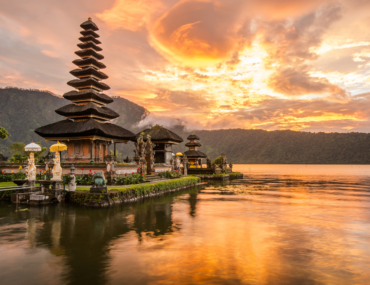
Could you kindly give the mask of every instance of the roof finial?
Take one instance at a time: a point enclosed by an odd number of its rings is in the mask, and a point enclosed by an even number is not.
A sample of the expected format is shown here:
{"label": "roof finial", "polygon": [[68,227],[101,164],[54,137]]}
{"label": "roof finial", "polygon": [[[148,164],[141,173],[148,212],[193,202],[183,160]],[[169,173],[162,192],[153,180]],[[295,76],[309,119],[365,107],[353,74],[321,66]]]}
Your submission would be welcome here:
{"label": "roof finial", "polygon": [[90,16],[88,19],[88,21],[91,21],[92,20]]}

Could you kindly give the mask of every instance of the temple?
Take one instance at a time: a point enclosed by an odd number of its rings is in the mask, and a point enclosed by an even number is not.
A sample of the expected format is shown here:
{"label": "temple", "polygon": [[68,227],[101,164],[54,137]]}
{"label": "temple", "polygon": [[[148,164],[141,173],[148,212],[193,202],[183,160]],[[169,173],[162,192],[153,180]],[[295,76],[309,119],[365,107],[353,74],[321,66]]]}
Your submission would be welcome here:
{"label": "temple", "polygon": [[155,153],[154,158],[155,163],[159,163],[169,165],[171,164],[172,154],[172,146],[179,143],[184,142],[182,138],[173,132],[161,126],[157,125],[149,129],[146,129],[138,133],[133,141],[136,141],[140,134],[142,134],[145,142],[149,134],[151,138],[151,141],[155,144],[154,149]]}
{"label": "temple", "polygon": [[202,152],[198,151],[198,148],[202,146],[201,143],[200,143],[196,141],[201,139],[198,136],[193,133],[186,138],[190,141],[184,145],[190,149],[184,153],[187,157],[189,161],[189,167],[192,168],[200,168],[202,167],[202,163],[201,159],[203,158],[207,158],[207,155]]}
{"label": "temple", "polygon": [[80,49],[74,53],[81,58],[72,61],[78,68],[69,72],[78,79],[70,80],[67,84],[76,89],[66,93],[62,96],[72,103],[56,110],[55,112],[67,118],[61,121],[38,128],[34,131],[39,135],[49,141],[60,141],[65,143],[68,147],[68,152],[62,156],[65,162],[104,162],[104,156],[108,155],[108,151],[109,145],[119,143],[126,143],[135,136],[132,132],[109,122],[110,120],[118,118],[119,114],[104,106],[113,102],[113,99],[101,92],[111,89],[108,85],[102,82],[103,78],[107,80],[108,76],[100,70],[106,67],[101,61],[104,57],[101,53],[97,53],[103,49],[97,45],[102,44],[97,38],[100,36],[95,32],[99,30],[97,26],[90,18],[80,25],[83,30],[79,39],[82,42],[77,45]]}

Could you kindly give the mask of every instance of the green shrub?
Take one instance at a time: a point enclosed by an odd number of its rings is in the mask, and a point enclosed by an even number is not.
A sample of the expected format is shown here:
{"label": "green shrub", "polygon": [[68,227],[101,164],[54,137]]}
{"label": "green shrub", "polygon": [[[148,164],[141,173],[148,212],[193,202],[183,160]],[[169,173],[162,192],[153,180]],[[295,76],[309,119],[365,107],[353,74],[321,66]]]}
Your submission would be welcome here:
{"label": "green shrub", "polygon": [[181,177],[181,173],[177,170],[173,171],[168,171],[168,170],[165,172],[160,172],[159,175],[161,178],[179,178]]}
{"label": "green shrub", "polygon": [[108,190],[115,191],[119,191],[124,193],[129,192],[135,193],[135,194],[139,195],[148,194],[154,192],[162,192],[168,190],[177,188],[190,185],[195,185],[195,184],[200,182],[200,178],[196,177],[190,177],[181,179],[176,179],[169,181],[165,181],[151,184],[139,185],[121,188],[112,188]]}
{"label": "green shrub", "polygon": [[131,173],[133,174],[121,176],[116,178],[116,184],[121,185],[123,185],[138,184],[147,182],[146,175],[144,175],[137,173]]}

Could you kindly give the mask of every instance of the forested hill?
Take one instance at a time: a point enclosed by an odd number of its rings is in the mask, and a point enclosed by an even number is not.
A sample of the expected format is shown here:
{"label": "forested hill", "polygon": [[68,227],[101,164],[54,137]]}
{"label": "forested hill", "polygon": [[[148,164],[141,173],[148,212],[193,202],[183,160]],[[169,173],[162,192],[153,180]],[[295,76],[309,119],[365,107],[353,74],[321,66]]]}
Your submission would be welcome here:
{"label": "forested hill", "polygon": [[[35,129],[41,126],[59,121],[65,118],[55,113],[55,110],[71,102],[59,96],[54,95],[47,91],[12,88],[0,89],[0,126],[4,127],[12,136],[7,139],[0,142],[0,151],[8,155],[6,149],[12,142],[21,142],[28,143],[33,140],[37,142],[43,142],[43,139],[34,132]],[[116,124],[131,130],[132,126],[144,118],[149,113],[145,108],[138,105],[123,98],[114,98],[114,102],[107,106],[119,114],[121,114]]]}
{"label": "forested hill", "polygon": [[[254,164],[273,163],[277,164],[282,163],[297,164],[301,163],[314,164],[370,164],[370,134],[362,133],[317,133],[288,131],[275,131],[232,129],[227,130],[199,131],[194,132],[201,138],[202,147],[198,150],[208,154],[213,159],[223,152],[227,155],[229,161],[236,163],[249,163]],[[185,140],[189,134],[178,129],[177,132]],[[183,142],[180,146],[176,146],[176,150],[183,151],[187,149]]]}
{"label": "forested hill", "polygon": [[[230,163],[292,163],[343,164],[370,164],[370,134],[360,133],[318,133],[287,131],[275,131],[232,129],[226,130],[194,131],[200,138],[203,145],[199,150],[207,154],[213,159],[222,153],[226,154]],[[32,140],[46,145],[42,138],[35,134],[33,130],[38,127],[64,119],[64,117],[57,115],[54,110],[69,103],[69,101],[44,91],[33,90],[22,90],[14,88],[0,89],[0,125],[9,131],[11,135],[7,140],[0,140],[0,151],[8,157],[7,146],[14,142],[28,143]],[[107,105],[121,116],[116,124],[138,133],[134,125],[149,113],[146,109],[122,98],[114,98],[114,103]],[[184,131],[184,127],[176,127],[172,130],[184,139],[183,143],[174,147],[174,151],[186,151],[186,137],[191,133]],[[123,154],[132,157],[133,143],[119,144],[118,150]]]}

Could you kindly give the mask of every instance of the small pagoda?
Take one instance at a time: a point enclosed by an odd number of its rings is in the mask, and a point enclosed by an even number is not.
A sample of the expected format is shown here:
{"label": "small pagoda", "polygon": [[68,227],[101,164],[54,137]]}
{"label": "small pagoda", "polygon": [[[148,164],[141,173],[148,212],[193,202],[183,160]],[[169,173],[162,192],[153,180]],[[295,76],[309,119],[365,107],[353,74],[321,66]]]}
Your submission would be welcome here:
{"label": "small pagoda", "polygon": [[67,118],[61,121],[38,128],[34,131],[47,141],[60,141],[65,143],[68,147],[68,151],[63,157],[66,162],[104,162],[104,156],[108,155],[108,151],[109,145],[114,144],[114,150],[117,143],[126,143],[135,136],[132,132],[114,124],[108,121],[118,118],[120,115],[104,105],[114,102],[112,98],[101,92],[111,89],[108,85],[101,81],[108,78],[106,74],[100,71],[106,67],[101,61],[105,57],[99,52],[103,49],[97,45],[102,43],[97,39],[100,36],[95,32],[99,30],[96,24],[90,18],[80,25],[82,29],[80,39],[81,43],[76,45],[81,49],[74,53],[80,57],[72,62],[78,67],[69,72],[78,79],[70,80],[67,84],[76,89],[66,93],[62,96],[73,103],[57,109],[55,112]]}
{"label": "small pagoda", "polygon": [[207,155],[202,152],[198,151],[198,148],[202,146],[202,144],[196,141],[200,140],[200,138],[196,135],[193,133],[187,137],[187,141],[188,139],[190,141],[184,145],[190,149],[184,153],[187,157],[189,161],[189,168],[201,168],[202,166],[201,159],[203,158],[207,158]]}

